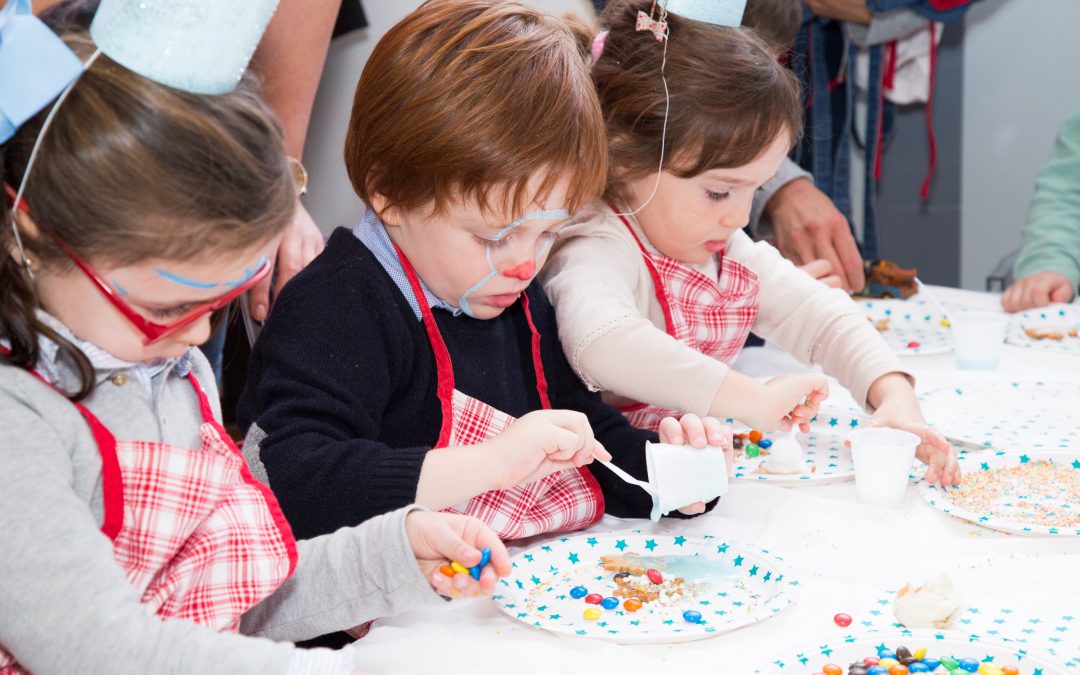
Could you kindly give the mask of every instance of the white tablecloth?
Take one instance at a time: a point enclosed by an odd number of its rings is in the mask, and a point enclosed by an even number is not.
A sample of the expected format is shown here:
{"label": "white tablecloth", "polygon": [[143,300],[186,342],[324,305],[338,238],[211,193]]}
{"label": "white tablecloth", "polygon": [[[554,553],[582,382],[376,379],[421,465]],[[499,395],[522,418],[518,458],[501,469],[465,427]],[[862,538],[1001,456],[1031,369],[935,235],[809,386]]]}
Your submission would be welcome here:
{"label": "white tablecloth", "polygon": [[[606,517],[589,532],[631,530],[677,534],[712,534],[763,548],[782,556],[801,585],[794,605],[773,618],[711,639],[674,645],[630,646],[548,634],[511,619],[487,601],[465,601],[409,612],[377,623],[371,634],[355,646],[358,667],[381,673],[749,673],[795,646],[836,639],[851,630],[886,629],[892,624],[891,594],[909,580],[918,583],[943,571],[950,576],[964,599],[965,610],[955,629],[966,634],[1026,641],[1028,651],[1048,653],[1080,674],[1080,538],[1022,538],[991,531],[948,517],[928,505],[913,488],[899,510],[857,505],[852,482],[838,484],[790,489],[758,484],[735,484],[713,512],[693,520],[627,521]],[[973,383],[1026,378],[1080,381],[1080,357],[1009,347],[997,374],[958,372],[952,354],[906,357],[905,363],[916,375],[919,389],[955,382]],[[769,345],[745,351],[736,367],[749,375],[762,376],[805,369],[797,362]],[[1000,309],[996,296],[944,288],[931,289],[949,307]],[[850,613],[856,622],[848,629],[838,628],[831,619],[837,612]]]}

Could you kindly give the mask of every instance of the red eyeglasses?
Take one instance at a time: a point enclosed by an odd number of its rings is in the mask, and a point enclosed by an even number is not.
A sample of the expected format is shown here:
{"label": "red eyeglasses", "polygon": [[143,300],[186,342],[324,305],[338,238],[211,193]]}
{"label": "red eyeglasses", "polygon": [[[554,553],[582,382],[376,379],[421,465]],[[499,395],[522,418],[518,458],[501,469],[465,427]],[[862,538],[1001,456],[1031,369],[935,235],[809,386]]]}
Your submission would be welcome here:
{"label": "red eyeglasses", "polygon": [[[121,298],[119,293],[98,274],[95,270],[64,243],[54,235],[55,242],[95,286],[98,290],[143,336],[143,345],[149,345],[188,326],[208,314],[221,309],[246,292],[269,275],[273,266],[269,259],[264,259],[260,266],[242,282],[237,284],[224,294],[207,302],[198,304],[179,318],[166,324],[150,321],[136,311]],[[30,211],[24,200],[19,200],[15,207],[29,215]],[[5,182],[5,190],[14,201],[17,193]]]}

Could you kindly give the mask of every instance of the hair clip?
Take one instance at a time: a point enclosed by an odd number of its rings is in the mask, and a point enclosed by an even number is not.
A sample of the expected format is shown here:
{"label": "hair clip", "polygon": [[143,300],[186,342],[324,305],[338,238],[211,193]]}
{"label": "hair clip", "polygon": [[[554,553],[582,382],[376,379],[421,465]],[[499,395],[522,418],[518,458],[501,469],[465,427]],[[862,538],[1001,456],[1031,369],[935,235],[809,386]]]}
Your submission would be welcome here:
{"label": "hair clip", "polygon": [[637,16],[636,31],[647,31],[652,32],[656,40],[659,42],[665,39],[668,27],[667,22],[662,18],[658,19],[654,19],[643,11],[639,11]]}
{"label": "hair clip", "polygon": [[600,59],[603,54],[606,44],[606,39],[610,31],[602,31],[597,33],[592,42],[590,51],[592,60],[594,64]]}

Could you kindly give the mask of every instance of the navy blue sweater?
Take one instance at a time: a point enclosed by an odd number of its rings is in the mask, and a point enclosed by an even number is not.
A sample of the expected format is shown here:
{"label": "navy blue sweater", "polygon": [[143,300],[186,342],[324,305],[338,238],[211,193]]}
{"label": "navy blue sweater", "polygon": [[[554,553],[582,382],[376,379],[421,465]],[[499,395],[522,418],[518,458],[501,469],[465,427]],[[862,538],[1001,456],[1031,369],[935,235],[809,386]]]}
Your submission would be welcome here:
{"label": "navy blue sweater", "polygon": [[[336,230],[322,255],[284,288],[252,353],[247,384],[236,415],[244,431],[255,422],[267,435],[260,449],[272,488],[298,537],[307,538],[330,532],[414,502],[422,462],[438,438],[441,420],[435,359],[426,332],[406,300],[371,252],[346,229]],[[517,418],[540,407],[531,357],[530,333],[519,302],[492,320],[479,320],[437,309],[432,311],[452,358],[456,388]],[[644,444],[656,434],[631,427],[620,413],[587,390],[569,366],[559,343],[554,311],[538,282],[527,288],[533,319],[541,338],[541,351],[552,407],[581,411],[588,417],[596,436],[620,466],[638,478],[646,479]],[[602,488],[608,514],[626,517],[648,517],[652,500],[642,489],[625,483],[595,463],[590,468]]]}

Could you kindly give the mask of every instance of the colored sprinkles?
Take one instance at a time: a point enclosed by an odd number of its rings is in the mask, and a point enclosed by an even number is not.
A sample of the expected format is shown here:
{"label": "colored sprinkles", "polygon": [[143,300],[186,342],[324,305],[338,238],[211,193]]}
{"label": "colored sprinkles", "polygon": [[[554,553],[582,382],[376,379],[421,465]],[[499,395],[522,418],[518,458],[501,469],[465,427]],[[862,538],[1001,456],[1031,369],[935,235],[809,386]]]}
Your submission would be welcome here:
{"label": "colored sprinkles", "polygon": [[966,473],[960,486],[948,490],[949,499],[956,505],[989,519],[1007,521],[1030,526],[1073,528],[1080,527],[1080,471],[1070,465],[1043,460],[1034,460],[1014,466]]}

